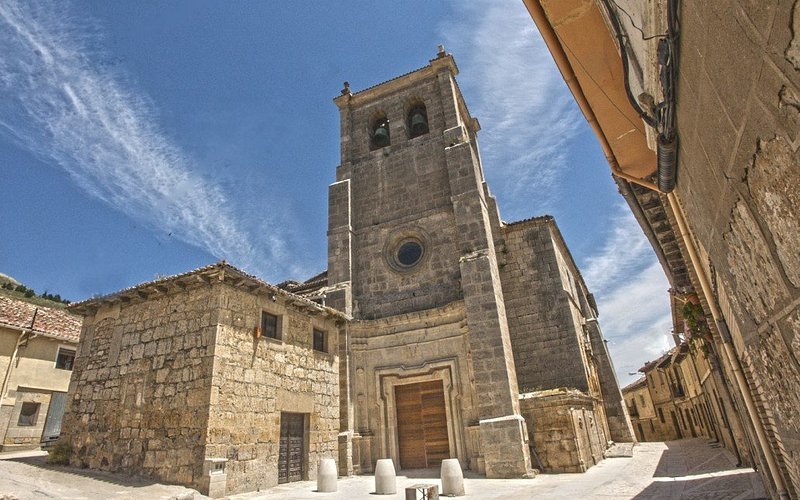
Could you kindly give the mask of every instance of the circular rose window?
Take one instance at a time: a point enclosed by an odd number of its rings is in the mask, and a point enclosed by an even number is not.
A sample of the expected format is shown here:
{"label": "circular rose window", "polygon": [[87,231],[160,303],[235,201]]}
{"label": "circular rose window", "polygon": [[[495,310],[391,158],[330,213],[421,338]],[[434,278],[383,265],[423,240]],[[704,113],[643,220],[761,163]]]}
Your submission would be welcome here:
{"label": "circular rose window", "polygon": [[414,227],[412,228],[404,228],[388,238],[383,249],[383,253],[386,264],[395,271],[404,272],[419,268],[428,257],[427,243],[428,239],[425,233],[419,228]]}
{"label": "circular rose window", "polygon": [[412,240],[403,242],[397,249],[395,257],[397,263],[403,267],[410,267],[415,265],[421,258],[423,254],[423,248],[419,242]]}

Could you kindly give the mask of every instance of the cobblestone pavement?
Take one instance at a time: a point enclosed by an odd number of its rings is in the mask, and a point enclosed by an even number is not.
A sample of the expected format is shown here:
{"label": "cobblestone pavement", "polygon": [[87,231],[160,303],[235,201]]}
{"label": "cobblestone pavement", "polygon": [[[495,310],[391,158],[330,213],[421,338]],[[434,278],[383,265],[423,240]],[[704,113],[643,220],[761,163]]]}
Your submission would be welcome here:
{"label": "cobblestone pavement", "polygon": [[[506,480],[489,480],[467,472],[465,480],[466,498],[487,499],[527,499],[531,498],[554,499],[748,499],[767,498],[757,473],[748,468],[736,468],[733,456],[723,448],[707,444],[702,438],[663,443],[642,443],[634,446],[632,458],[607,458],[584,474],[542,474],[534,479]],[[182,487],[162,485],[117,475],[45,465],[43,457],[9,458],[0,456],[0,499],[5,494],[13,495],[21,500],[49,498],[70,499],[191,499],[193,491]],[[327,499],[404,499],[404,487],[419,483],[440,484],[437,470],[421,470],[409,475],[399,475],[397,495],[374,496],[374,479],[370,476],[344,478],[339,481],[339,491],[335,493],[316,493],[316,483],[307,481],[278,486],[265,491],[232,496],[234,500],[274,499],[320,500]],[[193,499],[207,498],[194,492]]]}

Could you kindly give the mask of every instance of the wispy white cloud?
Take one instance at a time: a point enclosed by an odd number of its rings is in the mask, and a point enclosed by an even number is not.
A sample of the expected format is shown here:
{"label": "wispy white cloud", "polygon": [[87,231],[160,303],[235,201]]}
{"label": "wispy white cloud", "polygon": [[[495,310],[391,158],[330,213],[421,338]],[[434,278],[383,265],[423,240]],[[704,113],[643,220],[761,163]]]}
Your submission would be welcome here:
{"label": "wispy white cloud", "polygon": [[607,339],[621,386],[637,377],[627,375],[637,370],[645,361],[654,359],[670,346],[671,316],[667,291],[669,286],[664,273],[638,223],[624,204],[617,204],[605,242],[598,252],[586,258],[583,267],[583,275],[589,289],[594,291],[598,305],[601,326]]}
{"label": "wispy white cloud", "polygon": [[77,19],[62,3],[28,2],[9,0],[0,3],[0,125],[0,131],[47,162],[59,166],[85,191],[134,219],[244,267],[266,274],[274,270],[264,262],[273,262],[287,254],[277,223],[262,233],[264,238],[247,231],[233,209],[231,199],[220,186],[199,174],[186,153],[159,128],[155,106],[121,75],[97,62],[102,59],[95,49],[100,40],[97,31],[85,18]]}
{"label": "wispy white cloud", "polygon": [[582,118],[551,56],[524,5],[519,1],[482,0],[454,3],[457,19],[442,27],[448,50],[453,53],[470,78],[464,77],[460,81],[474,114],[482,123],[482,154],[493,189],[504,204],[504,216],[512,220],[552,210],[560,195],[559,179],[567,166],[569,145],[582,125]]}
{"label": "wispy white cloud", "polygon": [[616,287],[620,280],[640,272],[656,259],[649,242],[644,235],[640,227],[628,208],[623,202],[619,202],[609,213],[610,217],[609,226],[604,244],[599,248],[597,252],[585,258],[583,275],[591,289],[597,294],[604,294],[612,288]]}

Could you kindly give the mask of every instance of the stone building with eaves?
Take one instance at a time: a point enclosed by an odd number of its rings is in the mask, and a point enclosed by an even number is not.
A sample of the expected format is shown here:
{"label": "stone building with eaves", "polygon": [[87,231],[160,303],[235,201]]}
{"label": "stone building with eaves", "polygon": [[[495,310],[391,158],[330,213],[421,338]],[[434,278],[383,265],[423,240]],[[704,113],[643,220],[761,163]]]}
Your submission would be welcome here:
{"label": "stone building with eaves", "polygon": [[71,309],[84,315],[83,333],[74,365],[62,435],[72,449],[71,464],[85,467],[139,474],[196,488],[212,496],[252,491],[284,482],[313,478],[320,458],[336,458],[339,429],[339,333],[346,321],[344,315],[268,284],[222,262],[176,276],[164,278],[73,305]]}
{"label": "stone building with eaves", "polygon": [[329,191],[328,270],[302,283],[288,281],[274,287],[222,263],[78,304],[72,309],[87,315],[71,387],[67,439],[73,446],[73,461],[96,468],[131,471],[193,486],[212,493],[238,493],[297,479],[314,479],[319,458],[336,458],[341,475],[372,472],[376,459],[391,458],[398,469],[436,467],[444,458],[458,458],[462,466],[494,478],[527,476],[534,469],[581,472],[600,460],[609,441],[632,441],[633,434],[597,319],[597,308],[551,216],[505,224],[485,182],[476,140],[479,122],[470,115],[455,79],[458,70],[452,57],[442,51],[425,67],[353,94],[347,85],[335,100],[341,115],[341,161]]}

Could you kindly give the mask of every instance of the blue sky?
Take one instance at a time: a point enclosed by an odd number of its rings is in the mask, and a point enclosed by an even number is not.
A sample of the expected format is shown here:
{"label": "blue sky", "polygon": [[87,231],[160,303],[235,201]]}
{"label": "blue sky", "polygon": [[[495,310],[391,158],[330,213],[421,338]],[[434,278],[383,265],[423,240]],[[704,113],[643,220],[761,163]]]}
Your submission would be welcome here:
{"label": "blue sky", "polygon": [[472,113],[481,121],[480,143],[486,175],[507,222],[546,213],[554,215],[589,286],[598,298],[601,322],[623,384],[633,378],[625,375],[666,348],[669,330],[668,285],[654,255],[613,184],[605,159],[520,1],[425,2],[321,2],[28,2],[4,0],[0,9],[0,270],[41,292],[47,290],[73,300],[114,291],[162,275],[176,274],[223,258],[271,282],[314,275],[326,266],[327,191],[339,159],[338,114],[332,100],[346,79],[355,91],[425,65],[441,43],[455,56],[461,71],[458,80]]}

